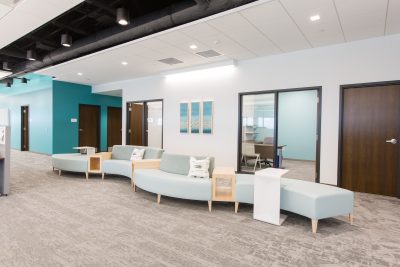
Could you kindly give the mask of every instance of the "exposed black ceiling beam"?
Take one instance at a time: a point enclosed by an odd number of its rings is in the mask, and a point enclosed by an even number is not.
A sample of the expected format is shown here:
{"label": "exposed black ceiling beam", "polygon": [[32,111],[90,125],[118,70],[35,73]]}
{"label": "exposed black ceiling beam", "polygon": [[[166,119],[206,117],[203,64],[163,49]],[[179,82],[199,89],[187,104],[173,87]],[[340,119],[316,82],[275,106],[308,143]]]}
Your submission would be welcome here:
{"label": "exposed black ceiling beam", "polygon": [[57,27],[61,28],[65,30],[69,30],[70,31],[84,36],[89,35],[89,33],[81,29],[79,29],[75,27],[68,25],[55,21],[53,21],[52,24]]}
{"label": "exposed black ceiling beam", "polygon": [[15,58],[24,59],[25,61],[26,57],[26,54],[19,51],[6,48],[0,50],[0,54],[3,55]]}
{"label": "exposed black ceiling beam", "polygon": [[27,36],[27,38],[36,42],[36,45],[38,42],[45,46],[50,47],[54,49],[59,47],[59,44],[57,44],[53,42],[46,39],[42,38],[39,37],[34,35],[29,35],[31,36]]}
{"label": "exposed black ceiling beam", "polygon": [[116,16],[116,11],[115,9],[110,7],[110,6],[103,3],[99,1],[95,0],[84,0],[88,3],[99,8],[100,8],[105,11],[109,13],[110,15],[115,16]]}

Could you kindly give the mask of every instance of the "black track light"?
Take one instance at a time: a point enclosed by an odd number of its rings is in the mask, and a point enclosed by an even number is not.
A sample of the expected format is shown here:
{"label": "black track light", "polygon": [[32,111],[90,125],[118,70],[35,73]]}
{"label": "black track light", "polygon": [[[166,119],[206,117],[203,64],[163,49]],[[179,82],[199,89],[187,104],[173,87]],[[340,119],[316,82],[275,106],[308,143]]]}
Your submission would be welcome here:
{"label": "black track light", "polygon": [[3,70],[10,71],[11,69],[8,64],[8,62],[3,62]]}
{"label": "black track light", "polygon": [[65,47],[71,47],[72,45],[72,36],[68,34],[64,33],[66,34],[62,34],[61,37],[61,45]]}
{"label": "black track light", "polygon": [[10,87],[9,88],[11,87],[13,83],[12,79],[8,79],[6,83],[6,87]]}
{"label": "black track light", "polygon": [[30,50],[27,50],[27,55],[26,57],[27,59],[32,61],[37,60],[36,50],[32,49],[28,49]]}
{"label": "black track light", "polygon": [[22,78],[21,79],[21,83],[26,84],[28,83],[28,79],[24,77]]}
{"label": "black track light", "polygon": [[116,19],[119,24],[124,26],[129,24],[130,22],[129,15],[129,11],[127,9],[123,8],[118,8],[116,11]]}

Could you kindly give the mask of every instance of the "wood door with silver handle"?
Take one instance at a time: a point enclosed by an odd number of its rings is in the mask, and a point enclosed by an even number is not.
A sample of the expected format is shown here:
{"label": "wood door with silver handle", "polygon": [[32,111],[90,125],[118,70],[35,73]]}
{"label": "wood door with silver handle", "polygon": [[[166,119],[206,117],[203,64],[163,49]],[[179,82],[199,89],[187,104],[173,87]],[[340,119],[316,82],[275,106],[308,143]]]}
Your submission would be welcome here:
{"label": "wood door with silver handle", "polygon": [[395,138],[387,140],[386,139],[386,143],[397,144],[397,139],[393,139]]}

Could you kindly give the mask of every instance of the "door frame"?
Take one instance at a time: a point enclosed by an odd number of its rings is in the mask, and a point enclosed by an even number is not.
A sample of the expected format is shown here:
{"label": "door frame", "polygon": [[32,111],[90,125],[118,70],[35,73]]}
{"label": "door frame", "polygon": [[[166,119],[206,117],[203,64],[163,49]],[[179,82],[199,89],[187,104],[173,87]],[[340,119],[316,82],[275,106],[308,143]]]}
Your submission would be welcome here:
{"label": "door frame", "polygon": [[[29,105],[22,105],[21,108],[21,151],[28,151],[30,150],[29,133],[30,128],[29,117],[30,110]],[[27,132],[28,132],[27,135],[28,143],[26,148],[24,148],[24,118],[23,111],[26,107],[28,111],[27,112]]]}
{"label": "door frame", "polygon": [[[380,86],[400,85],[400,80],[393,80],[391,81],[384,81],[376,82],[362,83],[350,84],[340,85],[339,108],[339,125],[338,148],[338,154],[337,177],[337,183],[338,187],[342,187],[342,176],[341,178],[342,168],[343,138],[343,112],[344,104],[343,106],[344,98],[344,90],[348,89],[359,88],[366,88]],[[397,174],[397,198],[400,198],[400,169]],[[399,158],[398,166],[400,166],[400,154]],[[400,148],[398,152],[400,153]]]}
{"label": "door frame", "polygon": [[[133,101],[127,101],[126,104],[126,129],[125,134],[126,132],[125,144],[129,143],[129,139],[130,119],[130,114],[129,105],[132,104],[139,103],[143,103],[144,107],[143,118],[143,128],[145,131],[148,127],[148,123],[146,118],[147,112],[146,108],[147,109],[145,104],[149,102],[161,102],[162,104],[162,118],[161,139],[161,149],[163,149],[164,139],[163,141],[164,131],[164,99],[149,99],[151,100]],[[147,144],[147,133],[145,133],[143,137],[144,140]]]}
{"label": "door frame", "polygon": [[[316,165],[315,182],[320,183],[320,164],[321,134],[321,130],[322,96],[322,86],[312,86],[310,87],[291,88],[283,89],[265,90],[261,91],[243,92],[239,93],[238,98],[238,106],[239,110],[238,114],[238,145],[237,162],[238,170],[240,169],[241,159],[241,155],[242,127],[242,97],[248,95],[255,95],[272,93],[275,94],[275,105],[274,114],[275,112],[274,146],[277,147],[278,143],[278,122],[279,116],[278,112],[279,108],[279,93],[288,92],[309,91],[316,90],[317,92],[318,103],[317,104],[317,126],[316,159]],[[277,151],[275,148],[274,155],[275,159],[277,155]],[[249,174],[248,172],[238,171],[238,173],[244,173]]]}
{"label": "door frame", "polygon": [[98,107],[98,132],[97,151],[97,152],[101,152],[101,105],[85,104],[78,104],[78,119],[79,117],[78,124],[78,146],[80,146],[80,131],[79,133],[80,125],[80,120],[81,122],[80,113],[80,108],[81,106],[85,106]]}
{"label": "door frame", "polygon": [[[121,109],[121,119],[122,121],[122,107],[107,106],[107,149],[108,151],[109,144],[108,140],[109,134],[109,122],[108,124],[109,120],[109,110],[112,109]],[[121,137],[121,144],[122,142],[122,135]],[[122,134],[122,128],[121,130],[121,136]],[[122,122],[121,121],[121,126],[122,126]]]}

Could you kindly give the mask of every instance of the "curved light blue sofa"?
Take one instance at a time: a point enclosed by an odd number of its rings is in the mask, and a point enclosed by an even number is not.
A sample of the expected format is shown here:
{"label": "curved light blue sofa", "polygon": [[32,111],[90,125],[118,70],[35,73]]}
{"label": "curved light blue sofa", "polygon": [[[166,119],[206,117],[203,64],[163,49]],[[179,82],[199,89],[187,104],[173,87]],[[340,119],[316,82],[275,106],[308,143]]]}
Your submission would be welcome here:
{"label": "curved light blue sofa", "polygon": [[[311,219],[313,227],[313,232],[316,232],[318,220],[341,215],[349,215],[349,219],[352,224],[352,216],[354,204],[354,193],[351,191],[333,186],[294,179],[281,178],[281,209],[302,215]],[[236,192],[235,196],[236,202],[236,213],[239,203],[243,203],[254,204],[254,175],[238,174],[236,178]]]}
{"label": "curved light blue sofa", "polygon": [[124,145],[114,145],[112,149],[111,155],[111,159],[103,160],[102,163],[102,178],[104,179],[105,174],[111,174],[124,176],[132,179],[132,164],[131,157],[132,153],[135,148],[140,149],[145,149],[145,152],[143,156],[143,160],[150,159],[160,159],[164,151],[164,150],[158,148],[138,146]]}
{"label": "curved light blue sofa", "polygon": [[[190,156],[165,153],[161,156],[160,169],[142,169],[136,170],[133,179],[135,186],[136,186],[146,191],[154,193],[158,195],[158,203],[160,203],[160,199],[162,195],[172,197],[184,199],[204,201],[208,201],[209,209],[211,212],[212,198],[212,179],[187,177],[190,167]],[[209,169],[210,177],[211,178],[214,167],[214,158],[210,157],[210,165]],[[195,157],[198,159],[202,159],[206,157]]]}
{"label": "curved light blue sofa", "polygon": [[60,176],[62,171],[77,172],[86,174],[86,178],[88,178],[88,157],[87,155],[83,155],[79,153],[72,153],[68,154],[56,154],[52,155],[52,162],[53,170],[58,170]]}

